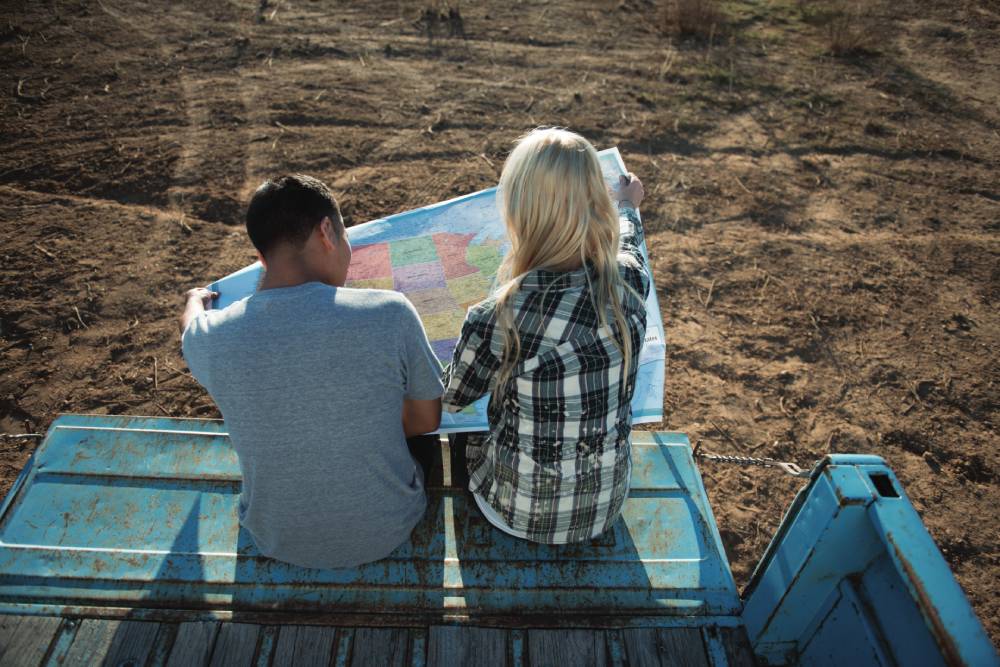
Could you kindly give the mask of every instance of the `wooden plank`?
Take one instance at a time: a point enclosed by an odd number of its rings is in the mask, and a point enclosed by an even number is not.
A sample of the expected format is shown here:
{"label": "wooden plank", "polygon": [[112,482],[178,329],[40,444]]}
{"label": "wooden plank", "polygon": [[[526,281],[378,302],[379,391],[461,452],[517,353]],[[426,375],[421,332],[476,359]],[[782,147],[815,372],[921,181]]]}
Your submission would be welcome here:
{"label": "wooden plank", "polygon": [[257,650],[258,639],[260,632],[260,626],[254,624],[234,623],[224,623],[220,626],[211,657],[211,667],[245,667],[252,664]]}
{"label": "wooden plank", "polygon": [[60,627],[61,619],[55,617],[33,616],[24,616],[15,621],[11,621],[0,640],[0,661],[4,665],[37,665],[44,659]]}
{"label": "wooden plank", "polygon": [[86,665],[99,664],[105,656],[122,621],[96,619],[84,619],[66,656],[65,665]]}
{"label": "wooden plank", "polygon": [[280,625],[271,625],[267,626],[263,626],[260,631],[260,637],[257,651],[257,655],[254,663],[255,667],[271,667],[276,644],[281,627]]}
{"label": "wooden plank", "polygon": [[512,629],[510,632],[511,658],[512,663],[511,667],[525,667],[527,664],[525,653],[525,629]]}
{"label": "wooden plank", "polygon": [[728,661],[729,667],[753,667],[756,663],[745,627],[735,628],[718,628]]}
{"label": "wooden plank", "polygon": [[184,622],[179,624],[176,636],[167,661],[167,667],[174,667],[203,666],[208,664],[219,629],[219,622]]}
{"label": "wooden plank", "polygon": [[700,630],[696,628],[643,628],[623,630],[622,634],[629,666],[648,667],[674,666],[681,667],[710,667]]}
{"label": "wooden plank", "polygon": [[174,643],[178,633],[178,623],[174,622],[161,622],[159,630],[151,648],[149,657],[147,660],[146,667],[165,667],[170,653],[173,649]]}
{"label": "wooden plank", "polygon": [[655,628],[643,628],[639,629],[628,629],[621,631],[629,666],[644,667],[648,665],[654,665],[658,666],[661,664],[659,650],[657,646]]}
{"label": "wooden plank", "polygon": [[434,626],[430,628],[427,664],[432,667],[440,665],[479,665],[488,666],[509,664],[507,652],[507,632],[501,629],[448,626]]}
{"label": "wooden plank", "polygon": [[391,628],[358,628],[355,633],[350,663],[352,667],[403,667],[407,662],[407,651],[409,640],[407,629]]}
{"label": "wooden plank", "polygon": [[123,665],[144,666],[153,647],[161,623],[136,621],[123,621],[116,630],[104,659],[105,664],[114,666]]}
{"label": "wooden plank", "polygon": [[66,665],[67,656],[82,623],[82,619],[74,618],[67,618],[62,620],[59,627],[45,663],[47,665]]}
{"label": "wooden plank", "polygon": [[299,630],[295,651],[295,665],[326,667],[330,664],[336,635],[336,628],[327,626],[301,626]]}
{"label": "wooden plank", "polygon": [[709,662],[702,635],[698,628],[659,628],[657,632],[657,641],[667,659],[664,664],[675,665],[686,667],[709,667]]}
{"label": "wooden plank", "polygon": [[15,636],[17,628],[24,616],[3,614],[0,618],[0,659]]}
{"label": "wooden plank", "polygon": [[332,663],[333,667],[348,667],[355,630],[352,628],[341,628],[338,633],[334,659]]}
{"label": "wooden plank", "polygon": [[586,664],[591,665],[608,663],[604,632],[599,630],[584,630],[528,630],[528,664],[541,667],[564,667],[568,665]]}
{"label": "wooden plank", "polygon": [[327,626],[306,626],[286,625],[281,628],[278,638],[273,664],[277,665],[316,666],[325,667],[330,664],[334,642],[336,638],[336,628]]}
{"label": "wooden plank", "polygon": [[293,625],[285,625],[280,628],[274,655],[274,665],[289,665],[293,664],[295,644],[298,632],[298,627]]}
{"label": "wooden plank", "polygon": [[605,634],[607,642],[607,646],[609,662],[609,667],[625,667],[627,663],[625,649],[623,640],[621,630],[617,629],[606,629]]}
{"label": "wooden plank", "polygon": [[428,633],[427,628],[411,628],[409,632],[410,636],[410,667],[426,667],[427,662],[427,649]]}

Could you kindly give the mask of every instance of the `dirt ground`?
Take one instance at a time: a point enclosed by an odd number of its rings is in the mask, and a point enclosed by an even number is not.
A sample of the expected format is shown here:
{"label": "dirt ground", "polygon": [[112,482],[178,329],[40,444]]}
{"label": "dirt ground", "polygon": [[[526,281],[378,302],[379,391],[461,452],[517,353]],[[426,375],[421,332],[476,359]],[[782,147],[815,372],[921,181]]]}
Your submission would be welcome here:
{"label": "dirt ground", "polygon": [[[701,42],[661,33],[659,5],[643,0],[532,0],[461,4],[462,24],[423,20],[424,3],[240,0],[224,2],[52,1],[3,2],[0,32],[0,432],[42,432],[59,412],[213,416],[217,409],[184,368],[175,321],[183,291],[242,267],[254,258],[241,226],[244,201],[264,177],[298,170],[330,182],[352,224],[492,186],[513,138],[539,124],[558,124],[580,131],[599,147],[617,146],[648,187],[643,212],[668,339],[665,429],[682,431],[717,453],[776,457],[806,466],[830,451],[880,454],[893,466],[995,642],[1000,636],[1000,459],[997,430],[1000,411],[1000,189],[997,182],[1000,141],[1000,7],[995,0],[901,2],[877,9],[871,50],[834,58],[823,26],[807,19],[808,2],[727,2],[728,26]],[[745,583],[800,482],[775,471],[703,463],[702,470],[737,578]],[[32,441],[1,441],[0,492],[6,493],[34,446]]]}

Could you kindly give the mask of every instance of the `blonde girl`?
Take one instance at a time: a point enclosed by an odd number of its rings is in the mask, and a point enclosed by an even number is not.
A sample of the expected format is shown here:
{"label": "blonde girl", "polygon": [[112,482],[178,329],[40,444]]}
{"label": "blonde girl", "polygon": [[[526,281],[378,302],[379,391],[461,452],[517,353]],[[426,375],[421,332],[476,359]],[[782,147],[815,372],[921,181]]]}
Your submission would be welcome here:
{"label": "blonde girl", "polygon": [[640,246],[644,235],[635,210],[644,195],[641,182],[633,176],[623,177],[613,196],[605,185],[595,148],[580,135],[561,129],[536,129],[520,139],[504,164],[497,197],[512,247],[498,270],[498,286],[489,298],[469,309],[452,362],[445,373],[445,410],[458,411],[491,391],[488,413],[490,433],[467,446],[470,489],[487,519],[505,532],[536,542],[558,544],[591,539],[608,529],[618,517],[628,490],[631,468],[630,451],[631,409],[638,355],[646,327],[645,301],[650,281]]}

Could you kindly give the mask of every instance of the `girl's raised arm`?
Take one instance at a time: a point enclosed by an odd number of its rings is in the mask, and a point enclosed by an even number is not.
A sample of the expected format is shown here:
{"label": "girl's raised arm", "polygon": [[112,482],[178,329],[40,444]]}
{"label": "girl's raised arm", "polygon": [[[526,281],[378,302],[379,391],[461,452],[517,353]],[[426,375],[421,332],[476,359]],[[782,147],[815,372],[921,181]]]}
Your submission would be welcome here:
{"label": "girl's raised arm", "polygon": [[644,188],[638,177],[631,173],[622,176],[614,196],[617,200],[619,212],[620,238],[620,253],[629,257],[631,261],[624,265],[624,277],[629,285],[645,298],[648,294],[650,287],[649,271],[641,247],[644,240],[644,231],[636,209],[644,197]]}

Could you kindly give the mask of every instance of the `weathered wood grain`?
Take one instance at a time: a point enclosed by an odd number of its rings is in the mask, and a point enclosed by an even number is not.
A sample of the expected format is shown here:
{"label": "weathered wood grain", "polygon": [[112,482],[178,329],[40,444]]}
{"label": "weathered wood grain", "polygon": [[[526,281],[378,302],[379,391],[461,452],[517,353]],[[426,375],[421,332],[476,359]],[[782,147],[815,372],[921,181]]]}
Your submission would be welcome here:
{"label": "weathered wood grain", "polygon": [[122,622],[120,621],[96,619],[86,619],[82,621],[65,659],[65,665],[90,665],[101,664],[109,649]]}
{"label": "weathered wood grain", "polygon": [[[354,666],[381,665],[526,665],[562,667],[572,664],[607,664],[611,658],[608,632],[594,629],[547,629],[511,630],[462,626],[437,626],[416,630],[397,628],[344,628],[290,625],[259,626],[255,624],[206,622],[168,623],[7,615],[0,615],[0,665],[39,665],[43,659],[63,665],[154,665],[179,666],[322,665]],[[752,667],[756,663],[744,628],[714,627],[700,628],[635,628],[614,631],[614,661],[634,667],[654,666],[707,667],[717,661],[735,667]]]}
{"label": "weathered wood grain", "polygon": [[167,667],[191,667],[208,665],[215,641],[219,631],[219,622],[185,622],[179,624],[175,640],[169,654]]}
{"label": "weathered wood grain", "polygon": [[61,619],[53,617],[35,616],[12,617],[4,616],[4,626],[0,631],[0,665],[38,665],[45,656],[60,626]]}
{"label": "weathered wood grain", "polygon": [[756,663],[745,627],[736,628],[718,628],[730,667],[753,667]]}
{"label": "weathered wood grain", "polygon": [[0,618],[0,659],[16,635],[16,631],[21,622],[24,617],[13,615],[2,615]]}
{"label": "weathered wood grain", "polygon": [[136,621],[124,621],[119,624],[112,638],[104,659],[103,664],[115,667],[122,665],[132,665],[137,667],[145,665],[153,646],[160,627],[160,623]]}
{"label": "weathered wood grain", "polygon": [[710,667],[700,630],[696,628],[640,628],[621,631],[629,665],[639,667]]}
{"label": "weathered wood grain", "polygon": [[214,667],[244,667],[252,664],[255,656],[261,627],[253,624],[235,623],[223,623],[219,630],[212,653],[210,665]]}
{"label": "weathered wood grain", "polygon": [[604,632],[599,630],[558,629],[560,630],[528,630],[528,664],[537,667],[565,667],[569,665],[585,664],[589,665],[606,664],[608,660]]}
{"label": "weathered wood grain", "polygon": [[278,638],[273,664],[278,665],[291,665],[307,667],[312,665],[325,667],[330,664],[334,642],[336,638],[336,628],[327,626],[302,626],[286,625],[281,628]]}
{"label": "weathered wood grain", "polygon": [[430,628],[427,663],[431,667],[435,667],[439,665],[492,666],[508,665],[507,631],[499,629],[448,626],[435,626]]}
{"label": "weathered wood grain", "polygon": [[403,667],[407,661],[408,638],[408,630],[395,628],[358,628],[355,633],[351,654],[351,667]]}

